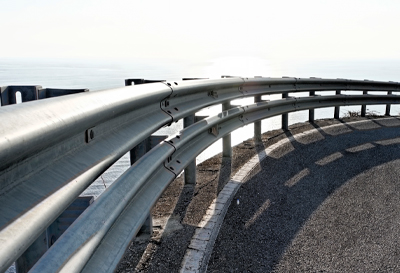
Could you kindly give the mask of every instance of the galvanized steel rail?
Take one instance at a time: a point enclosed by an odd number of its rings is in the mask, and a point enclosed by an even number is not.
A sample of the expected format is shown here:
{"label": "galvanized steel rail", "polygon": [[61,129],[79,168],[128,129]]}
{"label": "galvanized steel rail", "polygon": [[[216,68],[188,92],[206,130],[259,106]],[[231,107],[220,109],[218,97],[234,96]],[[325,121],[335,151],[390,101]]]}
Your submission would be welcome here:
{"label": "galvanized steel rail", "polygon": [[[400,104],[400,96],[391,93],[400,91],[400,84],[395,82],[358,81],[341,79],[253,78],[228,78],[224,79],[153,83],[110,90],[84,93],[0,108],[0,116],[3,121],[0,128],[0,272],[5,271],[35,240],[94,180],[123,155],[160,128],[193,114],[204,107],[229,102],[234,99],[255,96],[274,94],[282,94],[285,99],[265,102],[234,108],[196,123],[164,141],[139,160],[113,183],[77,220],[56,242],[30,271],[35,272],[112,272],[118,264],[131,240],[143,224],[150,210],[169,183],[200,153],[215,141],[242,126],[270,117],[297,111],[331,106],[381,104]],[[341,95],[315,96],[315,91],[333,91],[338,90],[364,91],[363,95]],[[311,92],[309,97],[293,98],[286,95],[294,92]],[[366,91],[386,91],[381,95],[368,95]]]}

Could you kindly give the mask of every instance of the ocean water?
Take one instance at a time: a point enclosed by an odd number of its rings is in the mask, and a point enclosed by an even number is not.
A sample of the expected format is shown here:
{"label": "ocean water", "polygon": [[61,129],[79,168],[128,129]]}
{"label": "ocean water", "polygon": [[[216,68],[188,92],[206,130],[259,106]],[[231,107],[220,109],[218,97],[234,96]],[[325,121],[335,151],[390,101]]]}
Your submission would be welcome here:
{"label": "ocean water", "polygon": [[[400,60],[309,60],[305,59],[293,60],[269,60],[246,56],[224,57],[194,62],[187,60],[121,60],[117,61],[103,60],[21,59],[0,59],[0,86],[15,85],[40,85],[46,88],[87,88],[92,91],[114,88],[124,86],[124,80],[128,78],[142,78],[146,79],[175,81],[180,80],[184,77],[219,78],[223,75],[227,75],[251,77],[255,76],[274,77],[280,77],[285,76],[300,77],[343,78],[350,79],[392,81],[400,81]],[[97,179],[83,194],[97,197],[119,177],[129,166],[129,156],[125,155],[106,172]],[[232,132],[232,144],[235,145],[253,136],[253,126],[249,125]],[[221,151],[222,143],[219,140],[195,159],[199,163]],[[262,130],[267,131],[280,128],[281,116],[262,120]],[[289,124],[299,123],[308,120],[308,110],[289,114]],[[162,135],[171,135],[182,129],[182,122],[178,122],[155,133]],[[315,119],[333,118],[333,107],[315,110]],[[221,105],[202,109],[197,115],[204,115],[211,116],[221,112]],[[386,106],[367,106],[368,110],[383,114]],[[360,106],[341,107],[341,116],[348,111],[360,111]],[[252,103],[252,98],[234,101],[231,104],[238,105]],[[399,115],[400,107],[392,106],[391,115]],[[269,100],[280,99],[278,95],[262,97]],[[293,96],[303,95],[299,93]],[[11,268],[9,272],[14,272]]]}

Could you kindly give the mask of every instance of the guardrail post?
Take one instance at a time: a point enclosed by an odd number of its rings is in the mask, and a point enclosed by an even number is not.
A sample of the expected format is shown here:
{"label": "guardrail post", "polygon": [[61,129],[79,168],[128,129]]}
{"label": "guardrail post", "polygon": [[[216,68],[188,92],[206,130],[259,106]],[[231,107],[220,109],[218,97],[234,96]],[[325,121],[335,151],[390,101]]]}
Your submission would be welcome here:
{"label": "guardrail post", "polygon": [[73,94],[85,92],[87,92],[90,90],[88,89],[70,89],[50,88],[45,88],[43,89],[39,89],[38,92],[38,99],[52,98],[55,97]]}
{"label": "guardrail post", "polygon": [[[387,104],[386,107],[385,116],[390,116],[391,104]],[[392,91],[388,91],[387,94],[390,95],[392,94]]]}
{"label": "guardrail post", "polygon": [[38,90],[42,89],[42,86],[38,85],[24,86],[20,86],[15,85],[11,86],[3,86],[1,89],[1,104],[2,106],[15,104],[17,103],[17,94],[19,94],[21,99],[21,102],[25,102],[37,100],[38,98]]}
{"label": "guardrail post", "polygon": [[125,86],[131,86],[133,82],[134,85],[141,84],[152,83],[161,82],[165,82],[165,80],[151,80],[135,78],[136,79],[125,79]]}
{"label": "guardrail post", "polygon": [[90,91],[87,89],[70,89],[48,88],[43,88],[39,85],[34,85],[30,86],[4,86],[0,88],[1,106],[16,104],[17,100],[16,95],[18,94],[21,98],[21,102],[25,102],[61,96]]}
{"label": "guardrail post", "polygon": [[33,266],[47,250],[48,248],[48,242],[47,233],[46,231],[41,234],[27,250],[19,257],[15,263],[16,271],[18,273],[24,273],[29,271]]}
{"label": "guardrail post", "polygon": [[[130,151],[130,160],[132,166],[140,157],[141,157],[147,152],[151,149],[151,141],[151,137],[149,137],[145,139]],[[140,79],[134,78],[136,79],[125,79],[125,86],[131,86],[133,82],[134,85],[150,83],[159,82],[163,82],[166,80],[152,80]]]}
{"label": "guardrail post", "polygon": [[[366,105],[364,104],[362,105],[361,106],[361,117],[365,117],[366,113]],[[363,95],[369,94],[368,93],[368,91],[363,91]]]}
{"label": "guardrail post", "polygon": [[[339,119],[340,106],[335,106],[334,114],[334,118],[337,119]],[[336,90],[336,95],[340,95],[341,94],[341,90]]]}
{"label": "guardrail post", "polygon": [[[147,144],[149,139],[147,137],[145,140],[140,143],[130,151],[130,164],[133,165],[140,157],[144,156],[144,155],[148,149],[147,147],[148,145]],[[151,235],[152,233],[152,218],[151,213],[149,213],[146,219],[139,232],[138,233]]]}
{"label": "guardrail post", "polygon": [[[184,170],[184,180],[185,184],[195,184],[196,182],[196,161],[194,160],[190,162]],[[193,114],[184,118],[183,124],[184,128],[185,128],[195,123],[195,115]]]}
{"label": "guardrail post", "polygon": [[145,155],[148,149],[147,147],[148,139],[147,137],[146,139],[141,142],[130,151],[130,161],[131,165],[132,165],[143,156]]}
{"label": "guardrail post", "polygon": [[[231,134],[229,134],[223,137],[223,150],[222,154],[224,158],[225,157],[231,158],[232,156],[231,138]],[[222,111],[226,111],[232,108],[231,107],[230,101],[222,104]]]}
{"label": "guardrail post", "polygon": [[16,272],[19,273],[24,273],[29,271],[40,258],[55,242],[79,216],[93,201],[93,196],[86,196],[82,197],[78,197],[38,238],[28,248],[15,262]]}
{"label": "guardrail post", "polygon": [[[130,151],[130,161],[131,165],[132,165],[149,150],[150,150],[151,142],[151,138],[147,138],[144,140],[135,147]],[[151,236],[153,228],[152,222],[152,218],[151,213],[149,213],[146,219],[139,232],[143,234],[147,234]],[[140,84],[159,82],[163,82],[166,80],[155,80],[135,79],[125,79],[125,86],[131,86],[133,82],[135,85]]]}
{"label": "guardrail post", "polygon": [[[260,142],[262,139],[261,134],[262,136],[261,121],[262,120],[254,122],[254,138],[256,142]],[[254,96],[254,103],[257,103],[262,101],[261,97],[262,97],[261,95],[258,95]]]}
{"label": "guardrail post", "polygon": [[[130,151],[130,161],[131,165],[132,165],[143,156],[151,149],[157,145],[159,143],[168,137],[169,136],[163,135],[159,136],[151,136],[147,138],[141,142],[135,147]],[[138,233],[151,235],[152,233],[153,228],[152,221],[152,217],[150,213],[149,214],[144,223],[139,232]]]}
{"label": "guardrail post", "polygon": [[[130,151],[130,164],[132,165],[141,157],[145,154],[147,150],[147,146],[148,138],[147,138],[141,142],[135,147]],[[145,80],[143,79],[125,79],[125,86],[130,86],[133,84],[132,83],[136,85],[137,84],[143,84]]]}
{"label": "guardrail post", "polygon": [[[195,160],[191,161],[184,170],[184,180],[185,184],[195,184],[196,182],[196,158]],[[196,117],[194,114],[188,116],[184,118],[183,124],[184,128],[185,128],[197,122]],[[206,78],[182,78],[183,81],[190,80],[195,80],[208,79]]]}
{"label": "guardrail post", "polygon": [[[314,123],[315,117],[315,110],[313,109],[309,109],[309,121],[310,123]],[[315,96],[315,91],[310,91],[309,94],[309,96]]]}
{"label": "guardrail post", "polygon": [[[288,114],[282,114],[282,129],[285,131],[289,130],[288,129]],[[283,93],[282,96],[283,99],[288,98],[288,93]]]}

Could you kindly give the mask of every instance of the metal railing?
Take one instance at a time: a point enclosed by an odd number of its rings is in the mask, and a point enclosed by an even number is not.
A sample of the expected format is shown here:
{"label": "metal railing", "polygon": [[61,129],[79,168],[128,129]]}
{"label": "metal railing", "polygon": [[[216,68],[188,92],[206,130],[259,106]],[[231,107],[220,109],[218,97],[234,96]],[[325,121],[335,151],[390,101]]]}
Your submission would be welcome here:
{"label": "metal railing", "polygon": [[[199,80],[151,83],[124,87],[110,90],[83,93],[0,108],[1,125],[0,132],[0,272],[5,271],[90,184],[118,159],[160,128],[178,120],[189,117],[203,108],[217,104],[224,104],[224,112],[192,124],[175,135],[170,137],[148,152],[123,174],[96,200],[79,217],[32,268],[31,272],[111,272],[115,269],[129,244],[144,223],[152,207],[166,187],[200,153],[218,139],[224,138],[223,155],[230,156],[230,132],[242,126],[282,114],[282,127],[287,129],[287,114],[298,110],[310,110],[310,121],[314,121],[314,108],[351,105],[385,104],[390,113],[390,104],[400,104],[400,96],[391,93],[400,91],[400,84],[395,82],[360,81],[339,79],[257,78],[237,78],[210,80]],[[230,100],[254,96],[256,103],[231,109]],[[261,95],[282,94],[282,100],[261,102]],[[340,95],[341,90],[363,91],[363,95]],[[288,93],[311,92],[309,97],[288,97]],[[316,96],[315,91],[337,91],[336,95]],[[369,95],[367,91],[384,91],[382,95]],[[256,126],[256,139],[262,131]]]}

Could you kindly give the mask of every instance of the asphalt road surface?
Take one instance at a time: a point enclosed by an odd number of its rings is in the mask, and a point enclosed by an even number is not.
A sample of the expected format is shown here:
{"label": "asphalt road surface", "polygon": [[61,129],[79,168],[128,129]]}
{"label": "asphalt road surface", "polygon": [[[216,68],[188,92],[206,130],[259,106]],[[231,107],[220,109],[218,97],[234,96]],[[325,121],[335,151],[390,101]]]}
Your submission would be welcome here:
{"label": "asphalt road surface", "polygon": [[213,249],[208,265],[207,272],[400,272],[400,126],[398,118],[387,121],[370,121],[353,126],[344,124],[325,130],[317,127],[314,134],[300,136],[267,156],[253,172],[252,176],[237,192],[228,210]]}

